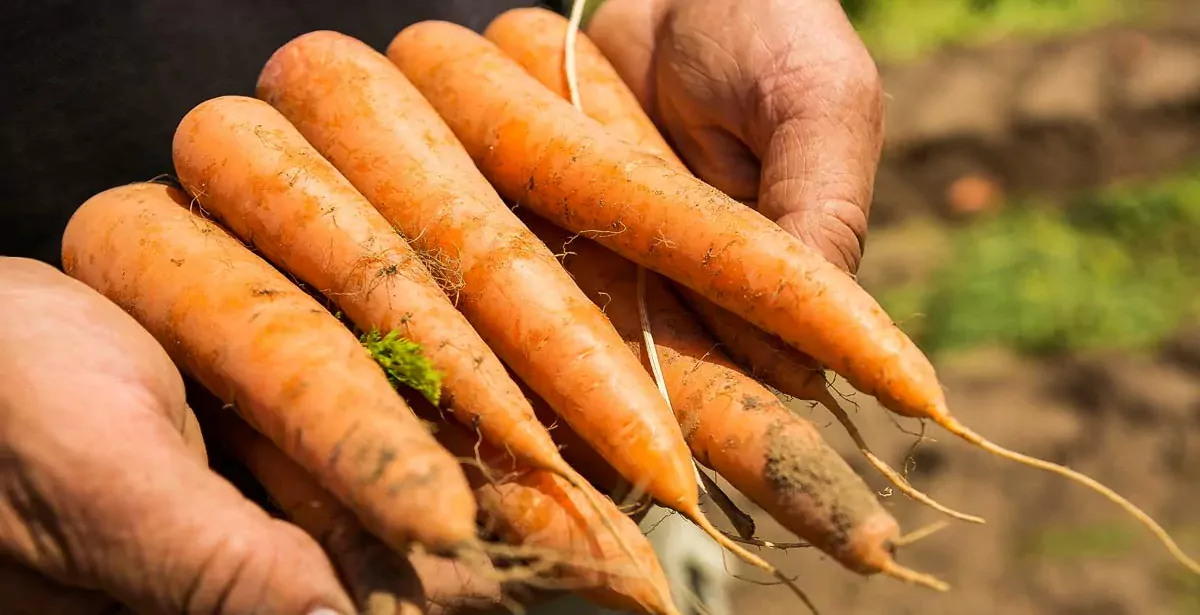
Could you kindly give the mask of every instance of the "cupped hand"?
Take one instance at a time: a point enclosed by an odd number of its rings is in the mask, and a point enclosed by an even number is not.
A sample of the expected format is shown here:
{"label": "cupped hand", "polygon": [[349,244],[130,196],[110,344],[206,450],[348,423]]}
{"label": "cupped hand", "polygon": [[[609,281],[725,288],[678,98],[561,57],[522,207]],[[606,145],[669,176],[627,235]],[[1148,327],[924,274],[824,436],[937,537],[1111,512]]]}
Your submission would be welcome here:
{"label": "cupped hand", "polygon": [[588,25],[588,34],[617,68],[690,168],[709,184],[750,205],[844,269],[855,272],[862,257],[873,185],[883,141],[883,95],[877,68],[837,0],[605,0]]}
{"label": "cupped hand", "polygon": [[[321,548],[298,528],[272,518],[208,468],[196,421],[186,404],[182,379],[163,349],[127,314],[92,290],[47,265],[23,259],[0,257],[0,553],[8,567],[23,566],[58,584],[101,592],[140,613],[276,613],[285,615],[329,612],[353,614],[353,606]],[[44,595],[26,596],[26,612],[42,612]]]}

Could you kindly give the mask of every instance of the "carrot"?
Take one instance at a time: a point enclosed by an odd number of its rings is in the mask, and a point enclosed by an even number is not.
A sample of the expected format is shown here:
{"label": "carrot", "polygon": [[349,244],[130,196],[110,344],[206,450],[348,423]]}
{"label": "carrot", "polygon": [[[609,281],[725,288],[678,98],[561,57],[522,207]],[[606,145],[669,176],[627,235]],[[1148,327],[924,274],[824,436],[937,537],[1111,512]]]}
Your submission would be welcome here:
{"label": "carrot", "polygon": [[[898,537],[898,525],[860,477],[824,442],[815,426],[785,408],[779,398],[747,375],[719,350],[718,346],[660,276],[646,277],[644,297],[664,378],[676,416],[696,460],[713,469],[793,533],[826,552],[853,571],[868,574],[882,572],[942,589],[941,583],[897,565],[890,555],[891,542]],[[650,368],[642,337],[637,266],[587,239],[577,238],[543,220],[528,215],[526,224],[553,249],[561,247],[564,265],[584,291],[601,306],[631,349]]]}
{"label": "carrot", "polygon": [[456,419],[533,465],[570,477],[575,476],[504,366],[448,298],[407,242],[395,232],[387,220],[273,107],[255,98],[228,96],[205,101],[185,115],[176,132],[173,151],[177,174],[198,203],[277,264],[327,296],[362,330],[396,331],[417,344],[441,376],[442,406],[448,406]]}
{"label": "carrot", "polygon": [[410,26],[393,40],[388,53],[444,118],[488,178],[505,197],[573,232],[592,235],[602,245],[687,287],[834,370],[857,389],[877,398],[885,408],[902,416],[931,420],[951,433],[998,456],[1063,476],[1101,493],[1144,524],[1182,564],[1200,575],[1200,564],[1188,557],[1156,522],[1130,502],[1093,479],[1069,468],[1008,450],[982,437],[951,416],[933,365],[854,279],[766,218],[657,156],[642,152],[581,113],[526,73],[491,42],[470,30],[449,23],[432,21]]}
{"label": "carrot", "polygon": [[228,450],[261,484],[272,501],[289,520],[317,540],[331,556],[344,581],[351,590],[362,613],[366,615],[419,615],[425,611],[426,598],[415,569],[405,557],[389,549],[366,531],[352,513],[320,486],[312,477],[267,439],[231,413],[211,412],[206,416],[210,433],[216,433],[219,445]]}
{"label": "carrot", "polygon": [[497,355],[627,480],[642,487],[663,505],[679,511],[715,536],[721,536],[699,509],[698,490],[688,450],[668,408],[635,358],[622,348],[623,341],[603,315],[574,284],[546,247],[524,227],[478,170],[446,123],[392,63],[360,41],[332,32],[315,32],[296,38],[274,53],[260,74],[257,95],[279,109],[321,153],[333,163],[390,222],[424,251],[445,253],[462,273],[464,283],[459,307]]}
{"label": "carrot", "polygon": [[[579,32],[574,55],[575,79],[569,79],[565,60],[564,43],[570,25],[566,18],[542,8],[516,8],[501,14],[487,28],[484,35],[510,56],[540,82],[563,98],[571,98],[571,91],[577,91],[578,106],[612,133],[645,151],[659,156],[681,173],[690,172],[668,144],[615,69],[586,35]],[[945,507],[914,487],[902,476],[872,452],[849,417],[833,397],[825,380],[824,371],[815,361],[688,288],[675,284],[676,289],[708,329],[724,346],[734,360],[756,378],[792,397],[816,401],[829,409],[849,433],[864,457],[905,495],[953,517],[970,522],[983,523],[983,519]]]}
{"label": "carrot", "polygon": [[[599,513],[558,475],[525,466],[506,453],[486,443],[477,444],[474,438],[457,426],[441,425],[437,431],[438,440],[450,451],[461,458],[477,460],[478,465],[467,465],[466,472],[480,506],[482,522],[506,542],[563,560],[556,570],[557,579],[589,600],[605,608],[657,614],[678,613],[669,595],[666,579],[652,547],[633,521],[623,515],[612,502],[596,495],[604,504]],[[632,568],[626,563],[623,553],[611,536],[589,531],[602,522],[593,518],[597,514],[604,514],[636,556],[641,568]]]}
{"label": "carrot", "polygon": [[439,446],[349,331],[319,304],[213,222],[189,212],[190,200],[181,191],[161,185],[142,183],[113,188],[88,199],[73,215],[63,236],[63,269],[124,308],[159,341],[178,365],[225,403],[234,404],[242,417],[281,448],[357,514],[367,528],[391,547],[401,551],[414,541],[438,553],[457,553],[476,544],[474,521],[476,506],[465,478],[452,456]]}

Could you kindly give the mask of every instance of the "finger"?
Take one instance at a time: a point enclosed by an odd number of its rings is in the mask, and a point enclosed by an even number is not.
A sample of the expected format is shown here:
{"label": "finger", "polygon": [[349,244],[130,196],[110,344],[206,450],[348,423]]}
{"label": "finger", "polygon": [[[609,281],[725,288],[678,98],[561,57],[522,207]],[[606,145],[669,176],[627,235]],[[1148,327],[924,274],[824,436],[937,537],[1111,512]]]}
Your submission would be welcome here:
{"label": "finger", "polygon": [[453,560],[424,553],[411,553],[409,558],[423,586],[428,602],[428,615],[453,615],[488,611],[499,606],[503,597],[502,588],[492,569],[471,568]]}
{"label": "finger", "polygon": [[182,382],[160,346],[123,311],[83,285],[44,266],[3,261],[7,284],[0,288],[0,303],[22,326],[0,327],[0,364],[0,392],[4,392],[4,455],[0,456],[0,551],[62,584],[98,589],[144,613],[215,612],[304,614],[323,607],[350,614],[352,606],[319,546],[293,526],[272,519],[208,469],[182,434],[189,431]]}
{"label": "finger", "polygon": [[875,175],[883,143],[883,97],[877,68],[836,3],[815,3],[813,21],[829,25],[802,49],[822,48],[822,61],[786,55],[779,61],[761,65],[759,72],[750,76],[761,94],[747,130],[748,142],[763,158],[758,203],[758,210],[847,271],[856,271],[862,255]]}
{"label": "finger", "polygon": [[[331,564],[315,542],[295,527],[272,518],[197,461],[170,424],[157,420],[136,431],[127,427],[121,435],[133,443],[123,454],[100,458],[70,450],[63,461],[90,464],[89,471],[71,476],[36,475],[15,496],[29,505],[16,507],[27,527],[47,525],[37,510],[64,511],[54,523],[68,526],[62,533],[74,560],[63,573],[62,582],[79,582],[101,590],[146,613],[211,612],[264,612],[301,615],[325,608],[341,613],[352,613],[352,604],[340,586]],[[59,502],[88,502],[83,510],[71,510]],[[36,553],[28,554],[32,562],[39,561]]]}
{"label": "finger", "polygon": [[326,556],[312,539],[293,526],[272,518],[241,495],[234,488],[198,464],[172,471],[171,464],[183,465],[177,454],[169,456],[163,451],[160,464],[147,466],[190,487],[186,495],[168,486],[147,490],[122,507],[138,515],[140,530],[137,548],[117,550],[112,570],[136,571],[139,564],[159,570],[157,577],[135,574],[121,575],[111,580],[110,592],[132,605],[156,606],[167,612],[258,612],[308,614],[324,608],[349,615],[354,609]]}

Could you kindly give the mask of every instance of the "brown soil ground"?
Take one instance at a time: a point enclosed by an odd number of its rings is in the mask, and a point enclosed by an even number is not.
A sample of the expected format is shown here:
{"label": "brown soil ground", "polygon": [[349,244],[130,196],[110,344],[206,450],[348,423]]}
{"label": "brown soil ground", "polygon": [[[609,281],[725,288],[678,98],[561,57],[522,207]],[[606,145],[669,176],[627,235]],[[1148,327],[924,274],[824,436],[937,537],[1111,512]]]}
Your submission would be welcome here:
{"label": "brown soil ground", "polygon": [[1119,179],[1157,174],[1192,162],[1200,153],[1200,5],[1192,0],[1179,0],[1175,9],[1140,27],[1122,26],[1046,40],[1011,40],[981,48],[950,49],[913,64],[880,67],[888,100],[887,143],[878,176],[871,221],[875,229],[921,214],[943,215],[949,210],[955,181],[965,177],[984,179],[1006,194],[1066,195]]}

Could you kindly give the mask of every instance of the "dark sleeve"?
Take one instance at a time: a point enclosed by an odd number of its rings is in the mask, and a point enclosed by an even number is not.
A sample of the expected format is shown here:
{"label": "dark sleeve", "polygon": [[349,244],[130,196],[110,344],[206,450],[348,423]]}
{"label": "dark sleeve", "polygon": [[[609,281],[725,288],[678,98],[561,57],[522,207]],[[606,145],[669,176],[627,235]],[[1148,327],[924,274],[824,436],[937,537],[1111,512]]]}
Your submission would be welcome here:
{"label": "dark sleeve", "polygon": [[170,147],[174,128],[188,109],[208,98],[229,94],[252,94],[259,69],[274,50],[298,34],[319,29],[338,30],[382,49],[400,29],[419,20],[440,19],[457,22],[480,31],[504,9],[539,4],[531,0],[122,0],[8,0],[0,4],[0,81],[4,92],[0,106],[0,255],[30,256],[59,266],[61,234],[69,217],[84,200],[106,188],[172,173]]}

